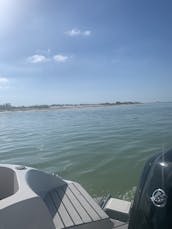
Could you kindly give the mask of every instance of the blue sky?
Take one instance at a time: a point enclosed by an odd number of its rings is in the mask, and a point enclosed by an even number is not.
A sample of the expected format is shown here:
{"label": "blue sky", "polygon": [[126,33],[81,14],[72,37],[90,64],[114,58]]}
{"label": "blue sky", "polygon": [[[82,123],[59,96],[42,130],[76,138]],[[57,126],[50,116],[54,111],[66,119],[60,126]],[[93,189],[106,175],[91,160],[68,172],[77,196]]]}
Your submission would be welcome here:
{"label": "blue sky", "polygon": [[172,0],[66,0],[0,0],[0,103],[10,102],[15,105],[48,104],[59,103],[92,103],[122,101],[139,101],[143,102],[162,101],[172,101],[172,31],[171,27],[172,23]]}

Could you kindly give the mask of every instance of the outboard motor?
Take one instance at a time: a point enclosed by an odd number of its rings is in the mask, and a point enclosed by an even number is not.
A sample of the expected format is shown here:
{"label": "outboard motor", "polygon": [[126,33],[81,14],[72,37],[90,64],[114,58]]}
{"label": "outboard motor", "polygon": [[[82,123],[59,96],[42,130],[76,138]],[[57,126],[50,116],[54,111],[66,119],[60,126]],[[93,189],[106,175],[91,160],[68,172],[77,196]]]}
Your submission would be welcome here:
{"label": "outboard motor", "polygon": [[172,229],[172,150],[168,151],[169,152],[154,155],[153,157],[146,162],[135,196],[132,208],[131,209],[130,214],[129,229]]}

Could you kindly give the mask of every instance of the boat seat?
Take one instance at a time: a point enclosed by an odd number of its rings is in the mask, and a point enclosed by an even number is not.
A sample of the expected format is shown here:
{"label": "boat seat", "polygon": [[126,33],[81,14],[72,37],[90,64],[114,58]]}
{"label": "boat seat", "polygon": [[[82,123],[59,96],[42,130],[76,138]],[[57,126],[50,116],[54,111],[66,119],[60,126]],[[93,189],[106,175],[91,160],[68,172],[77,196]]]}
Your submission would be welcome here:
{"label": "boat seat", "polygon": [[56,229],[70,228],[75,229],[73,228],[82,229],[101,229],[105,228],[108,229],[112,228],[112,224],[108,216],[92,198],[85,190],[81,185],[75,182],[71,182],[59,187],[54,189],[48,192],[43,200],[48,208],[53,220]]}

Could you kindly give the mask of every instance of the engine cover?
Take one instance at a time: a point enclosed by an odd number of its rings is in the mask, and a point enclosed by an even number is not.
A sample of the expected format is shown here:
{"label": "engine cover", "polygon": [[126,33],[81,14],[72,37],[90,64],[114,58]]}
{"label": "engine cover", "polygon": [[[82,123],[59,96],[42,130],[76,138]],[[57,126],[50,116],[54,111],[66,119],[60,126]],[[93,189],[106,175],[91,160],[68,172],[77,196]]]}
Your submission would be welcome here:
{"label": "engine cover", "polygon": [[156,154],[146,162],[135,196],[132,208],[130,214],[129,229],[172,229],[172,150],[165,153]]}

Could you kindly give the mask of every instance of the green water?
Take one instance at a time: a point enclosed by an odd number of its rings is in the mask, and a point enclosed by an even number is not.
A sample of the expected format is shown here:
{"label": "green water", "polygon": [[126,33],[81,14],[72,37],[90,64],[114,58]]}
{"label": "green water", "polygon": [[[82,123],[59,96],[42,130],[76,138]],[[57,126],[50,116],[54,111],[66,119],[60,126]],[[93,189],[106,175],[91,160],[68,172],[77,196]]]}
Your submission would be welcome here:
{"label": "green water", "polygon": [[8,163],[23,164],[41,169],[45,171],[57,173],[62,177],[80,182],[93,196],[101,196],[110,193],[115,197],[127,199],[132,199],[135,188],[145,161],[151,155],[162,150],[162,148],[168,149],[172,147],[172,103],[158,103],[152,104],[109,107],[99,108],[69,109],[68,110],[16,112],[0,113],[0,163]]}

